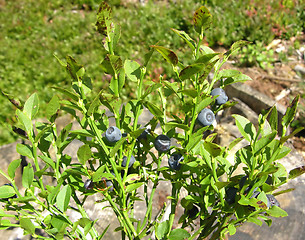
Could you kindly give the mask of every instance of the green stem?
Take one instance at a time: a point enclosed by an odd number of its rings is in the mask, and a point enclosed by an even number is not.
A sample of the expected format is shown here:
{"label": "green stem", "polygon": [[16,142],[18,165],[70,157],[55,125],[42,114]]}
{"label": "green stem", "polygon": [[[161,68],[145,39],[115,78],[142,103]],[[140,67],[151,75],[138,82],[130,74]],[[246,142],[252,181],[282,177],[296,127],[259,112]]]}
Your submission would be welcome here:
{"label": "green stem", "polygon": [[170,233],[173,226],[174,221],[175,217],[177,203],[179,199],[179,194],[177,194],[179,191],[179,189],[177,189],[177,183],[175,182],[176,183],[172,183],[172,193],[171,198],[172,196],[171,203],[171,212],[169,218],[169,226],[170,232],[169,230],[168,237]]}

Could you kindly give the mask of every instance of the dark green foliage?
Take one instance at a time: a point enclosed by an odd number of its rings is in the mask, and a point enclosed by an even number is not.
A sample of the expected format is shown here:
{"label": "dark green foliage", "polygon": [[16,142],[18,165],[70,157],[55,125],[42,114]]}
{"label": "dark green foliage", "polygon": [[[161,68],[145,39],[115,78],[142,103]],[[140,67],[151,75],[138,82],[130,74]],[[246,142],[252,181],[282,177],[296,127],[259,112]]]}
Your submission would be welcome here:
{"label": "dark green foliage", "polygon": [[[198,8],[193,16],[196,38],[181,30],[173,30],[189,48],[187,59],[182,58],[168,47],[153,44],[141,63],[125,59],[120,55],[118,46],[121,35],[120,25],[112,21],[114,12],[103,2],[98,9],[97,27],[102,36],[105,55],[101,56],[101,65],[108,82],[102,90],[88,74],[82,64],[69,54],[64,62],[56,57],[59,63],[69,76],[68,84],[53,88],[56,93],[46,105],[50,108],[45,112],[46,120],[32,121],[43,112],[43,101],[35,92],[22,105],[8,97],[16,107],[16,128],[27,141],[16,145],[17,152],[28,159],[28,165],[23,168],[21,192],[17,189],[15,175],[22,161],[18,159],[11,162],[7,171],[0,170],[0,174],[7,179],[9,185],[0,186],[1,211],[0,228],[19,227],[35,238],[39,238],[36,230],[42,231],[52,239],[89,239],[101,239],[109,227],[101,234],[96,231],[94,215],[89,217],[84,203],[89,195],[98,194],[112,209],[120,224],[116,231],[121,231],[123,239],[141,239],[154,232],[157,239],[188,239],[200,238],[223,239],[227,233],[234,234],[237,226],[247,221],[261,224],[261,218],[270,226],[272,217],[283,217],[287,215],[272,196],[286,192],[276,192],[279,186],[304,173],[304,166],[292,170],[288,173],[277,160],[286,156],[291,150],[283,144],[302,128],[287,135],[287,130],[296,113],[299,97],[294,98],[281,121],[282,133],[278,134],[278,114],[275,107],[264,114],[260,114],[257,127],[247,119],[239,115],[233,115],[242,137],[233,141],[228,147],[221,146],[214,141],[217,135],[214,131],[215,114],[221,109],[229,108],[233,103],[218,105],[210,94],[216,83],[222,86],[250,79],[236,70],[229,69],[221,70],[222,65],[238,50],[246,45],[248,41],[239,41],[233,44],[226,53],[220,54],[202,45],[206,28],[210,25],[211,15],[205,7]],[[164,206],[156,217],[152,215],[154,195],[158,186],[163,180],[171,184],[170,207]],[[152,64],[153,53],[166,60],[161,64],[169,66],[174,81],[161,77],[155,82],[147,68]],[[60,130],[55,118],[64,113],[70,115],[80,128],[75,130],[70,122]],[[74,139],[83,143],[77,150],[77,159],[73,159],[63,151]],[[172,229],[179,202],[185,210],[179,221],[182,225],[182,229]],[[145,213],[138,218],[134,218],[134,208],[136,201],[145,201]],[[138,120],[145,106],[153,116],[143,127]],[[230,152],[243,138],[248,142],[247,146],[241,147],[235,152]],[[193,220],[200,216],[200,229],[194,232]],[[74,221],[66,211],[75,211],[82,216]],[[132,95],[126,97],[126,91],[131,89],[132,84],[136,84]],[[209,71],[215,71],[212,81],[206,79]],[[167,220],[161,220],[167,211],[171,212]],[[242,163],[244,172],[235,175]],[[182,188],[188,193],[179,200]],[[112,117],[117,127],[108,126]],[[169,166],[161,164],[164,159],[169,159]],[[45,180],[51,178],[54,184],[47,185]],[[229,154],[234,154],[233,161],[229,161]],[[149,128],[149,134],[141,135]],[[211,115],[206,117],[205,110]]]}

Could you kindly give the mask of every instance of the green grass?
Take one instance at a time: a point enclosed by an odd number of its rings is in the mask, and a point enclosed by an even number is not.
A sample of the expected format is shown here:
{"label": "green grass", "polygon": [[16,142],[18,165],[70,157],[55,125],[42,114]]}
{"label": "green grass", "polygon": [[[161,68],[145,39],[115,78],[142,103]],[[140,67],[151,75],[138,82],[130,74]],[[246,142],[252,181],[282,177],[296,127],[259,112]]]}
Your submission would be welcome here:
{"label": "green grass", "polygon": [[[96,33],[94,26],[99,0],[56,0],[52,1],[38,0],[17,0],[15,1],[0,1],[0,89],[24,102],[33,92],[37,92],[42,104],[42,110],[55,92],[51,91],[51,86],[58,86],[65,87],[70,80],[68,76],[57,61],[53,54],[57,55],[60,59],[64,59],[66,55],[70,55],[85,66],[88,75],[92,78],[96,91],[109,84],[103,75],[99,65],[104,56],[101,36]],[[150,45],[157,44],[172,48],[184,62],[188,62],[189,56],[185,46],[170,28],[184,30],[192,35],[192,14],[199,5],[205,4],[210,10],[214,18],[214,27],[212,31],[207,32],[206,39],[210,46],[221,45],[227,47],[237,40],[244,39],[266,43],[278,36],[270,30],[270,26],[277,26],[282,32],[281,37],[290,37],[304,30],[305,17],[303,11],[305,3],[296,0],[284,1],[288,5],[281,9],[275,0],[269,1],[263,0],[267,4],[262,4],[257,0],[246,0],[226,1],[218,0],[196,1],[158,1],[158,5],[152,0],[146,5],[129,6],[125,1],[116,0],[108,1],[113,8],[114,19],[122,26],[122,36],[119,47],[114,51],[124,59],[128,58],[143,62],[142,58]],[[0,144],[11,142],[15,139],[10,130],[10,126],[14,121],[14,108],[5,97],[0,95]],[[174,78],[167,63],[160,61],[161,57],[155,53],[152,60],[163,64],[150,66],[149,72],[152,78],[158,78],[158,74],[164,74],[167,79]],[[129,82],[123,90],[132,95],[134,86]],[[247,12],[257,9],[257,15],[249,17]],[[271,10],[268,6],[270,1]]]}

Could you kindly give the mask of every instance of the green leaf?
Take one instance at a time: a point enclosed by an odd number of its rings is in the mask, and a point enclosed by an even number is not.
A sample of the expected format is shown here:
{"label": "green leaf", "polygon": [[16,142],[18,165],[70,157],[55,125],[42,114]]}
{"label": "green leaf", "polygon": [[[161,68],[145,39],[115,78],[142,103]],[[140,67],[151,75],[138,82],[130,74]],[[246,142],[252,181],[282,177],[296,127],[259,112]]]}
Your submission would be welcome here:
{"label": "green leaf", "polygon": [[157,106],[153,103],[148,101],[146,101],[143,103],[145,107],[147,107],[152,114],[158,118],[162,118],[163,116],[163,111],[160,109],[163,109]]}
{"label": "green leaf", "polygon": [[54,89],[59,92],[60,92],[66,96],[66,97],[70,98],[76,102],[79,100],[79,97],[74,93],[70,91],[63,88],[57,87],[51,87]]}
{"label": "green leaf", "polygon": [[137,189],[145,183],[143,182],[139,182],[137,183],[131,184],[126,187],[126,191],[127,193],[131,192],[136,189]]}
{"label": "green leaf", "polygon": [[35,234],[35,227],[30,218],[27,218],[24,217],[20,218],[20,226],[26,231],[30,234],[32,235]]}
{"label": "green leaf", "polygon": [[121,68],[118,74],[118,91],[120,92],[123,88],[125,84],[125,69],[123,68]]}
{"label": "green leaf", "polygon": [[126,142],[127,137],[123,137],[125,138],[121,138],[117,143],[116,141],[115,145],[111,150],[109,154],[111,158],[112,157],[115,156],[115,155],[118,151],[124,142]]}
{"label": "green leaf", "polygon": [[196,107],[196,114],[199,114],[200,111],[205,108],[211,103],[215,100],[212,96],[207,96],[209,97],[203,97],[203,98]]}
{"label": "green leaf", "polygon": [[104,230],[102,233],[102,234],[99,235],[97,239],[98,240],[104,239],[103,238],[110,226],[110,223]]}
{"label": "green leaf", "polygon": [[167,48],[161,46],[151,45],[153,46],[149,46],[155,49],[163,56],[165,60],[172,64],[174,66],[176,66],[178,63],[178,58],[176,54],[171,50]]}
{"label": "green leaf", "polygon": [[60,108],[60,104],[59,99],[57,95],[54,95],[48,104],[46,108],[46,115],[49,120],[53,115],[57,113],[57,112]]}
{"label": "green leaf", "polygon": [[230,77],[225,80],[223,85],[225,86],[231,84],[238,82],[252,81],[250,80],[252,80],[251,77],[248,76],[244,74],[239,73],[241,74],[236,75],[232,77]]}
{"label": "green leaf", "polygon": [[100,65],[103,71],[111,75],[115,76],[116,77],[111,80],[113,81],[117,81],[117,76],[120,70],[123,66],[123,63],[120,57],[115,55],[107,54],[103,61],[102,61],[101,65]]}
{"label": "green leaf", "polygon": [[293,169],[289,172],[289,174],[288,178],[291,179],[295,178],[305,173],[305,166],[300,166],[302,167],[298,167]]}
{"label": "green leaf", "polygon": [[221,70],[218,74],[217,78],[219,79],[226,78],[231,78],[240,74],[240,71],[233,69],[225,69]]}
{"label": "green leaf", "polygon": [[278,113],[276,107],[277,106],[273,106],[270,114],[269,123],[270,125],[272,130],[276,130],[277,132],[278,128]]}
{"label": "green leaf", "polygon": [[212,23],[212,16],[209,11],[206,7],[203,6],[201,7],[195,11],[193,18],[194,26],[196,32],[200,34],[203,34],[203,31],[210,27]]}
{"label": "green leaf", "polygon": [[280,151],[276,157],[275,161],[276,160],[281,159],[286,156],[291,152],[291,148],[286,146],[282,146]]}
{"label": "green leaf", "polygon": [[65,212],[67,210],[70,200],[70,199],[72,192],[71,187],[69,185],[65,185],[60,191],[57,196],[56,199],[56,204],[60,211]]}
{"label": "green leaf", "polygon": [[304,127],[300,127],[296,129],[294,131],[288,135],[281,138],[280,141],[281,143],[285,143],[286,141],[294,136],[298,133],[302,131],[303,129],[304,131]]}
{"label": "green leaf", "polygon": [[87,114],[89,116],[93,115],[96,110],[101,104],[100,100],[100,96],[103,90],[101,90],[96,96],[92,102],[91,103],[88,109]]}
{"label": "green leaf", "polygon": [[91,131],[84,129],[80,129],[78,130],[74,130],[70,131],[70,135],[71,134],[75,135],[74,134],[83,136],[88,137],[94,138],[95,137]]}
{"label": "green leaf", "polygon": [[171,130],[173,128],[179,128],[184,130],[187,131],[189,130],[189,126],[187,125],[174,122],[169,122],[165,124],[165,127],[167,131]]}
{"label": "green leaf", "polygon": [[296,96],[289,106],[288,106],[285,114],[282,119],[282,125],[285,127],[289,127],[287,126],[291,123],[295,116],[300,96],[298,96],[300,95]]}
{"label": "green leaf", "polygon": [[99,167],[94,173],[92,177],[92,181],[95,182],[97,182],[101,180],[102,176],[105,172],[105,165],[103,165]]}
{"label": "green leaf", "polygon": [[229,234],[232,236],[233,235],[236,233],[236,226],[235,228],[234,224],[229,224],[228,227]]}
{"label": "green leaf", "polygon": [[91,153],[92,155],[91,149],[88,144],[82,146],[78,149],[77,154],[78,159],[81,164],[85,165],[87,161],[91,158]]}
{"label": "green leaf", "polygon": [[162,87],[162,84],[161,83],[157,83],[157,84],[154,83],[148,87],[145,92],[141,97],[141,99],[145,99],[148,95],[156,90],[161,87]]}
{"label": "green leaf", "polygon": [[141,74],[141,67],[136,61],[130,60],[125,60],[124,65],[125,72],[128,79],[134,82],[137,82],[139,78],[140,80]]}
{"label": "green leaf", "polygon": [[8,185],[4,185],[0,187],[0,197],[1,199],[5,198],[9,198],[15,195],[16,194],[14,188],[12,186]]}
{"label": "green leaf", "polygon": [[38,97],[36,93],[34,93],[28,98],[24,105],[24,107],[23,111],[31,120],[34,119],[34,118],[38,112],[39,108],[39,101]]}
{"label": "green leaf", "polygon": [[170,225],[169,227],[169,221],[167,220],[162,222],[161,222],[156,229],[156,233],[155,231],[157,239],[161,240],[165,238],[165,237],[168,233],[170,229],[169,230]]}
{"label": "green leaf", "polygon": [[18,116],[18,121],[24,126],[24,130],[26,131],[29,136],[32,136],[33,132],[33,126],[30,118],[24,113],[18,109],[16,111],[17,118]]}
{"label": "green leaf", "polygon": [[24,188],[30,188],[34,179],[34,173],[33,168],[31,164],[32,163],[28,163],[28,165],[24,167],[22,177],[22,184]]}
{"label": "green leaf", "polygon": [[288,216],[287,212],[279,207],[278,206],[275,206],[271,207],[271,208],[267,210],[267,214],[268,214],[273,217],[284,217]]}
{"label": "green leaf", "polygon": [[139,181],[141,178],[142,177],[138,174],[130,174],[126,177],[125,182],[126,183],[130,183],[135,181]]}
{"label": "green leaf", "polygon": [[96,23],[97,31],[101,34],[105,36],[107,36],[110,34],[110,30],[111,32],[113,26],[111,26],[112,22],[112,11],[110,6],[104,1],[100,4],[97,15],[97,19]]}
{"label": "green leaf", "polygon": [[172,32],[173,31],[183,39],[188,45],[192,50],[193,52],[196,48],[196,45],[194,41],[186,32],[178,30],[171,28]]}
{"label": "green leaf", "polygon": [[277,131],[273,131],[273,132],[265,136],[264,136],[254,143],[254,149],[255,153],[259,152],[260,151],[273,141],[277,134]]}
{"label": "green leaf", "polygon": [[254,217],[248,217],[248,221],[256,224],[260,226],[262,226],[262,221],[261,221],[258,219]]}
{"label": "green leaf", "polygon": [[197,73],[198,73],[203,69],[205,65],[201,63],[197,63],[190,65],[185,68],[180,72],[179,76],[182,81],[188,79],[192,78],[191,77]]}
{"label": "green leaf", "polygon": [[194,89],[183,89],[185,90],[180,90],[179,93],[183,93],[181,94],[189,96],[193,98],[197,97],[198,94],[196,90]]}
{"label": "green leaf", "polygon": [[256,134],[256,130],[254,126],[249,120],[242,116],[234,114],[235,115],[231,115],[235,118],[236,122],[236,124],[240,132],[245,139],[249,142],[251,142],[254,138]]}
{"label": "green leaf", "polygon": [[72,57],[68,55],[66,58],[67,64],[66,69],[70,75],[74,80],[78,81],[78,79],[84,75],[84,69],[82,65],[77,63],[75,59]]}
{"label": "green leaf", "polygon": [[17,143],[16,148],[16,150],[20,155],[25,156],[31,159],[34,159],[31,146],[27,145],[28,144],[23,144]]}
{"label": "green leaf", "polygon": [[8,175],[13,179],[15,178],[15,174],[16,170],[20,165],[21,161],[21,159],[18,159],[14,160],[9,164],[8,169]]}
{"label": "green leaf", "polygon": [[183,240],[188,239],[191,235],[189,234],[187,230],[183,229],[173,229],[170,233],[168,239],[171,240]]}
{"label": "green leaf", "polygon": [[240,48],[249,44],[250,42],[242,40],[240,40],[232,44],[232,46],[230,48],[225,54],[227,58],[232,54],[238,50]]}

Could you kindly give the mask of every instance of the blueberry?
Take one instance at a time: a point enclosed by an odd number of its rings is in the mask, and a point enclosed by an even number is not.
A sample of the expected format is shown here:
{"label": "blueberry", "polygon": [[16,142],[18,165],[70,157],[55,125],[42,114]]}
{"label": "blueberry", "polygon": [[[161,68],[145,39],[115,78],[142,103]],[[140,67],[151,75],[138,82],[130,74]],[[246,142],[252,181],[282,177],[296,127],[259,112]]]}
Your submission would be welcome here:
{"label": "blueberry", "polygon": [[202,110],[198,115],[198,120],[203,126],[207,126],[212,125],[215,120],[215,116],[213,112],[210,109],[206,108]]}
{"label": "blueberry", "polygon": [[110,188],[107,190],[112,191],[114,190],[112,181],[108,180],[107,179],[106,184],[107,188]]}
{"label": "blueberry", "polygon": [[226,191],[226,195],[225,200],[226,200],[228,204],[233,204],[235,201],[235,197],[238,189],[234,187],[229,187]]}
{"label": "blueberry", "polygon": [[169,150],[171,145],[171,141],[169,137],[165,135],[161,134],[162,135],[157,136],[154,142],[154,145],[156,149],[160,152],[165,152]]}
{"label": "blueberry", "polygon": [[121,131],[116,127],[114,126],[110,127],[109,127],[106,132],[106,137],[109,142],[113,143],[119,141],[121,139],[122,135]]}
{"label": "blueberry", "polygon": [[168,164],[170,167],[171,168],[175,170],[179,170],[181,167],[180,162],[184,160],[184,158],[181,154],[177,153],[175,153],[171,155],[168,160]]}
{"label": "blueberry", "polygon": [[241,177],[239,184],[239,188],[242,189],[248,177],[246,174],[245,176]]}
{"label": "blueberry", "polygon": [[146,140],[147,138],[148,132],[149,134],[148,129],[145,129],[140,135],[137,139],[139,140],[143,139]]}
{"label": "blueberry", "polygon": [[260,193],[259,191],[254,191],[251,197],[249,198],[257,198]]}
{"label": "blueberry", "polygon": [[190,218],[192,218],[192,219],[196,217],[199,212],[199,211],[198,207],[194,206],[192,208],[186,211],[186,215]]}
{"label": "blueberry", "polygon": [[268,201],[267,203],[267,207],[270,208],[274,206],[280,207],[280,205],[278,201],[273,195],[269,194],[266,195]]}
{"label": "blueberry", "polygon": [[[132,155],[131,155],[128,167],[129,168],[133,165],[135,161],[135,157]],[[127,157],[125,156],[123,158],[122,165],[120,166],[125,167],[126,167],[127,161]]]}
{"label": "blueberry", "polygon": [[84,184],[85,191],[86,190],[92,190],[94,185],[95,184],[91,181],[93,180],[87,179]]}
{"label": "blueberry", "polygon": [[219,88],[216,88],[212,90],[211,93],[212,96],[219,96],[216,99],[216,104],[219,105],[225,104],[228,100],[228,97],[223,89]]}
{"label": "blueberry", "polygon": [[[103,177],[101,180],[101,184],[102,188],[108,188],[109,191],[113,191],[113,183],[110,179],[109,181],[106,177]],[[113,175],[115,174],[113,173],[112,173]]]}

